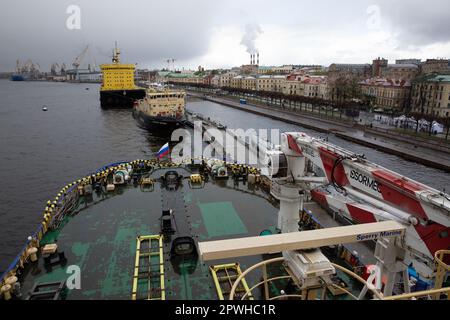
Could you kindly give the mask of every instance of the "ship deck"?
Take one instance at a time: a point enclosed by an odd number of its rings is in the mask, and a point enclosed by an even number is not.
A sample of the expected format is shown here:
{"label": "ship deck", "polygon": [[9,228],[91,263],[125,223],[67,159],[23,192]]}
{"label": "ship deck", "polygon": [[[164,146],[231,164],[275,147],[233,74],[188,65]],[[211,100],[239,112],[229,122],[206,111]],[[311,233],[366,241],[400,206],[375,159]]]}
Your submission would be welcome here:
{"label": "ship deck", "polygon": [[[73,265],[80,268],[80,289],[64,290],[63,299],[132,299],[133,281],[136,261],[137,237],[161,234],[161,218],[163,210],[173,209],[176,220],[177,228],[188,230],[195,242],[202,241],[258,236],[263,233],[275,233],[278,209],[276,201],[259,186],[231,179],[222,180],[206,179],[202,188],[194,187],[189,181],[190,172],[183,168],[155,170],[151,175],[154,180],[158,179],[171,169],[184,177],[176,190],[168,190],[162,183],[156,182],[153,188],[148,190],[131,184],[120,186],[113,192],[99,194],[93,193],[92,197],[80,197],[73,214],[65,216],[59,227],[46,233],[40,243],[41,247],[47,244],[58,244],[58,252],[63,252],[66,259],[63,263],[46,264],[41,256],[37,262],[28,264],[19,278],[22,285],[23,298],[27,298],[30,291],[38,284],[64,282],[73,272]],[[199,260],[197,256],[177,257],[171,254],[171,245],[175,236],[165,236],[162,247],[163,257],[164,288],[159,284],[160,274],[155,272],[155,266],[142,266],[142,260],[140,268],[153,268],[153,279],[139,278],[137,298],[159,298],[163,289],[166,299],[188,299],[203,300],[219,298],[209,266],[239,263],[242,271],[268,257],[260,256],[218,261],[206,264]],[[253,284],[260,281],[261,273],[255,272],[246,278],[247,282]],[[272,276],[284,274],[284,268],[274,266],[270,270]],[[280,283],[281,287],[272,286],[270,290],[276,295],[285,283]],[[345,265],[345,261],[333,255],[333,260]],[[262,292],[253,292],[254,299],[261,298]],[[357,286],[350,285],[351,289],[361,289]],[[309,207],[313,212],[320,209]],[[343,280],[350,281],[341,274]]]}

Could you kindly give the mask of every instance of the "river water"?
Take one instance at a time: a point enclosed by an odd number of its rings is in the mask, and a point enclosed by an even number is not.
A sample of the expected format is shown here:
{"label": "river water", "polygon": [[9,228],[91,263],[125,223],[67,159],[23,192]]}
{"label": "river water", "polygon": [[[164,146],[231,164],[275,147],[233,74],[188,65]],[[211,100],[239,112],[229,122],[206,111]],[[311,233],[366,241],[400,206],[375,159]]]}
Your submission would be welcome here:
{"label": "river water", "polygon": [[[99,105],[99,85],[38,82],[12,82],[8,80],[0,80],[0,165],[2,179],[0,197],[0,271],[6,268],[24,244],[28,235],[36,229],[41,220],[46,201],[53,198],[62,187],[106,164],[117,161],[151,157],[168,139],[152,135],[138,125],[131,115],[131,110],[102,110]],[[411,162],[330,136],[331,142],[358,153],[364,153],[370,160],[388,168],[439,189],[450,186],[450,175],[444,172]],[[301,131],[314,135],[321,135],[316,132],[205,101],[193,100],[188,102],[188,109],[216,119],[231,128],[279,129],[283,131]],[[45,112],[41,109],[45,106],[49,110]]]}

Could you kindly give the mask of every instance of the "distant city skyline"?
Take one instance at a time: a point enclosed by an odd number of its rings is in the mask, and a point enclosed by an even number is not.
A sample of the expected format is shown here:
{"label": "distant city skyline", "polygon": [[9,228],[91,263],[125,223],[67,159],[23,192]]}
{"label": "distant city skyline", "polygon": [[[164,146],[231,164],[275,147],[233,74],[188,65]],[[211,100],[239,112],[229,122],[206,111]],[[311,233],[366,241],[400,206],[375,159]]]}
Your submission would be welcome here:
{"label": "distant city skyline", "polygon": [[[369,63],[379,56],[393,62],[397,59],[415,58],[425,60],[429,58],[450,58],[450,20],[447,16],[450,11],[450,3],[446,0],[431,0],[425,5],[419,0],[402,1],[370,0],[337,2],[333,1],[319,1],[314,3],[293,0],[260,2],[255,0],[242,1],[232,0],[218,3],[205,0],[180,1],[172,0],[162,2],[137,0],[125,2],[99,1],[42,1],[6,0],[0,13],[0,71],[13,71],[17,59],[24,61],[31,59],[40,65],[42,71],[49,70],[52,62],[65,63],[69,68],[74,60],[88,43],[92,50],[89,60],[91,64],[109,63],[114,41],[118,41],[123,61],[129,63],[138,63],[138,68],[160,69],[167,66],[166,59],[176,59],[173,65],[177,69],[195,69],[200,65],[208,69],[227,68],[249,63],[251,50],[260,52],[260,65],[302,64],[328,66],[332,63]],[[79,28],[70,29],[68,25],[76,11],[68,10],[74,6],[79,9]]]}

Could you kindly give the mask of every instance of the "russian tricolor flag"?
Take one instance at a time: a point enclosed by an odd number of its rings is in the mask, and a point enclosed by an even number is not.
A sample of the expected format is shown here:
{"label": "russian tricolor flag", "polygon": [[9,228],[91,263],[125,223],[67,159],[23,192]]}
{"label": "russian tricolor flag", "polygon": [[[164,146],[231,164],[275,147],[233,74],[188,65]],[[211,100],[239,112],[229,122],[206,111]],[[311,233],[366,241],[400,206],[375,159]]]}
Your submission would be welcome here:
{"label": "russian tricolor flag", "polygon": [[167,143],[163,145],[160,149],[157,154],[158,158],[161,158],[169,154],[169,144],[167,141]]}

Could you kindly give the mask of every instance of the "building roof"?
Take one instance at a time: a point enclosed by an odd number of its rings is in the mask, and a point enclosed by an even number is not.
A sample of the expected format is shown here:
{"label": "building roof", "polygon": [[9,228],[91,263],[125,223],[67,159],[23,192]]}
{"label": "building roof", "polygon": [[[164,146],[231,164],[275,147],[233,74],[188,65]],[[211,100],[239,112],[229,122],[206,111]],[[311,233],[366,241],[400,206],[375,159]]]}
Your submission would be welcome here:
{"label": "building roof", "polygon": [[428,80],[428,81],[433,82],[450,82],[450,75],[438,75],[434,77]]}
{"label": "building roof", "polygon": [[170,73],[166,76],[169,78],[195,78],[198,76],[192,75],[194,74],[178,73]]}
{"label": "building roof", "polygon": [[393,87],[397,87],[401,88],[405,87],[409,87],[411,86],[411,82],[410,81],[402,80],[395,80],[383,78],[369,78],[358,83],[362,85],[373,86]]}
{"label": "building roof", "polygon": [[282,75],[262,75],[257,77],[260,79],[285,79],[286,77]]}
{"label": "building roof", "polygon": [[364,68],[371,67],[371,65],[369,64],[342,64],[334,63],[330,65],[330,67],[333,66],[337,68]]}
{"label": "building roof", "polygon": [[166,71],[159,71],[158,74],[158,76],[160,76],[164,77],[171,73],[172,72]]}
{"label": "building roof", "polygon": [[419,68],[418,65],[414,64],[390,64],[389,63],[388,68],[404,68],[417,69]]}

